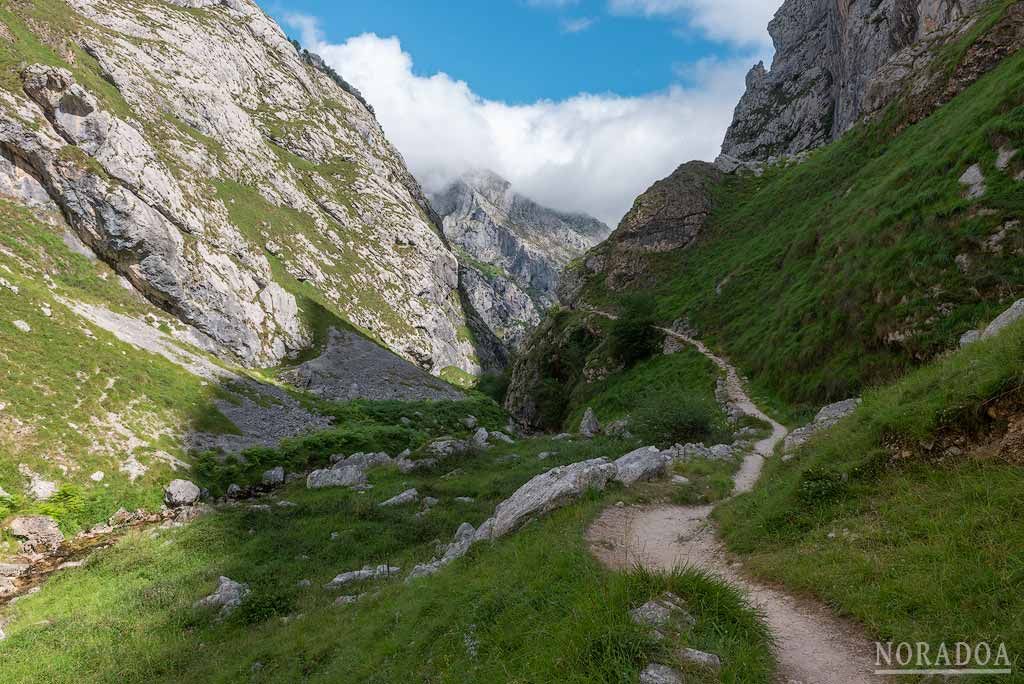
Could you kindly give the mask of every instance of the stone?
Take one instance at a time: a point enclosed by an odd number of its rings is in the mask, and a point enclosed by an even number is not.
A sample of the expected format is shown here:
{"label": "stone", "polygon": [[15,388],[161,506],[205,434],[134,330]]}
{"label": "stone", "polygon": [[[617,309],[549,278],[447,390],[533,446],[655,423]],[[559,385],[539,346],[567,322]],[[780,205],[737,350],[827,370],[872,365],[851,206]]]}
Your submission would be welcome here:
{"label": "stone", "polygon": [[232,483],[228,487],[226,491],[226,497],[229,499],[235,499],[242,498],[244,492],[242,488],[237,484]]}
{"label": "stone", "polygon": [[500,431],[495,431],[490,433],[490,439],[493,441],[499,441],[508,444],[514,444],[515,440],[508,435]]}
{"label": "stone", "polygon": [[9,499],[13,498],[12,496],[1,487],[0,488],[0,499]]}
{"label": "stone", "polygon": [[[604,431],[606,435],[626,439],[633,437],[628,429],[629,425],[629,419],[620,419],[611,422],[606,425]],[[666,337],[666,339],[673,339],[675,338]]]}
{"label": "stone", "polygon": [[573,439],[573,435],[569,433],[559,433],[552,438],[556,441],[569,441]]}
{"label": "stone", "polygon": [[542,461],[553,457],[557,455],[557,452],[545,451],[538,454],[537,459]]}
{"label": "stone", "polygon": [[167,506],[171,508],[179,508],[194,505],[200,498],[201,492],[198,486],[191,482],[186,480],[177,479],[169,483],[164,490],[164,501]]}
{"label": "stone", "polygon": [[701,667],[717,672],[721,669],[721,660],[717,655],[688,648],[682,648],[678,653],[679,659],[683,662]]}
{"label": "stone", "polygon": [[54,482],[46,479],[24,464],[19,464],[18,470],[21,475],[29,479],[28,492],[31,497],[38,501],[46,501],[53,497],[58,491],[58,485]]}
{"label": "stone", "polygon": [[646,481],[667,476],[671,458],[654,447],[643,447],[621,457],[614,462],[616,470],[615,480],[628,487],[640,481]]}
{"label": "stone", "polygon": [[683,684],[682,674],[676,670],[664,665],[652,663],[647,666],[640,674],[640,684]]}
{"label": "stone", "polygon": [[15,328],[24,333],[31,333],[32,329],[30,325],[26,322],[22,320],[14,320],[13,324]]}
{"label": "stone", "polygon": [[455,497],[454,500],[456,502],[466,504],[471,504],[475,502],[475,499],[471,497],[461,496],[459,497]]}
{"label": "stone", "polygon": [[478,424],[478,421],[476,417],[472,415],[468,415],[460,421],[467,429],[472,430],[476,428]]}
{"label": "stone", "polygon": [[439,458],[443,458],[466,453],[469,449],[470,445],[465,441],[452,438],[441,438],[432,442],[426,447],[426,451],[432,455]]}
{"label": "stone", "polygon": [[339,468],[314,470],[308,475],[306,484],[308,489],[319,489],[341,487],[349,487],[353,488],[362,487],[368,484],[368,480],[364,470],[356,466],[346,466]]}
{"label": "stone", "polygon": [[600,425],[592,408],[588,407],[581,421],[579,431],[582,436],[586,438],[592,438],[600,433]]}
{"label": "stone", "polygon": [[419,500],[419,492],[415,489],[409,489],[377,505],[380,507],[394,507],[407,505],[415,503]]}
{"label": "stone", "polygon": [[675,475],[671,477],[671,482],[676,485],[683,486],[687,486],[691,484],[691,480],[686,477],[681,475]]}
{"label": "stone", "polygon": [[324,587],[327,589],[335,589],[353,583],[376,579],[389,577],[401,572],[401,568],[384,565],[367,566],[359,570],[343,573],[338,575]]}
{"label": "stone", "polygon": [[482,428],[477,429],[473,436],[472,441],[473,446],[477,448],[483,449],[488,447],[488,442],[490,435],[486,429],[481,427]]}
{"label": "stone", "polygon": [[435,574],[444,567],[465,555],[474,543],[478,541],[475,528],[470,523],[463,523],[456,532],[452,541],[446,548],[444,553],[440,558],[436,558],[428,563],[417,565],[407,578],[407,582]]}
{"label": "stone", "polygon": [[0,577],[15,578],[24,574],[30,570],[31,566],[25,563],[0,563]]}
{"label": "stone", "polygon": [[336,606],[352,605],[358,602],[362,596],[361,594],[359,595],[345,595],[339,596],[335,599],[334,604]]}
{"label": "stone", "polygon": [[530,519],[548,513],[576,500],[591,489],[602,490],[617,474],[616,466],[603,457],[559,467],[534,477],[496,508],[491,538],[498,539],[517,529]]}
{"label": "stone", "polygon": [[409,460],[407,459],[398,460],[397,464],[399,471],[403,474],[410,474],[420,472],[427,472],[435,468],[438,463],[437,459],[426,458],[428,459]]}
{"label": "stone", "polygon": [[959,179],[959,184],[966,186],[967,198],[976,199],[982,197],[986,191],[985,178],[979,164],[972,164],[962,175]]}
{"label": "stone", "polygon": [[1024,298],[1017,301],[990,323],[981,334],[981,339],[988,339],[998,334],[1006,328],[1012,325],[1024,317]]}
{"label": "stone", "polygon": [[194,605],[201,608],[218,608],[220,617],[226,617],[241,605],[251,592],[247,584],[236,582],[227,577],[221,576],[218,581],[218,586],[215,592],[197,601]]}
{"label": "stone", "polygon": [[263,472],[262,481],[264,485],[274,487],[283,485],[285,481],[285,471],[283,467],[279,466]]}
{"label": "stone", "polygon": [[90,479],[94,482],[101,482],[105,476],[104,472],[100,471],[96,471],[90,475]]}
{"label": "stone", "polygon": [[998,149],[996,164],[996,168],[1004,172],[1008,167],[1011,160],[1017,155],[1018,151],[1015,149],[1008,146],[1003,146]]}
{"label": "stone", "polygon": [[855,411],[862,401],[858,398],[853,398],[825,406],[818,413],[810,424],[792,431],[785,439],[783,445],[784,452],[791,454],[817,434],[832,427]]}

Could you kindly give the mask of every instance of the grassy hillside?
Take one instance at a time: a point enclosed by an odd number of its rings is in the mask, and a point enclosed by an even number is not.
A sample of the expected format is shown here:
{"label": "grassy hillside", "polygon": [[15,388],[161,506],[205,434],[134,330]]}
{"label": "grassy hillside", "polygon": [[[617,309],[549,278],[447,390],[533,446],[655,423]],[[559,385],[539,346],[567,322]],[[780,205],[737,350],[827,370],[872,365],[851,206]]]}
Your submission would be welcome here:
{"label": "grassy hillside", "polygon": [[[858,394],[863,388],[887,382],[954,345],[962,333],[988,320],[1024,293],[1024,264],[1018,255],[1024,246],[1024,182],[1013,180],[1024,166],[1019,153],[1004,170],[996,167],[998,149],[1024,149],[1024,54],[1017,53],[924,121],[904,129],[901,105],[895,105],[882,120],[858,126],[838,142],[815,152],[803,163],[772,167],[762,176],[731,176],[717,188],[711,224],[693,248],[644,257],[650,265],[643,281],[656,283],[639,293],[654,302],[663,322],[686,318],[706,340],[723,350],[792,423],[820,404]],[[600,274],[588,280],[582,299],[592,306],[613,311],[630,292],[608,290]],[[957,179],[976,162],[986,177],[986,194],[971,200]],[[535,352],[539,359],[555,354],[550,347]]]}
{"label": "grassy hillside", "polygon": [[[98,682],[360,682],[629,682],[652,659],[669,659],[676,640],[658,642],[629,619],[628,610],[669,589],[683,598],[698,623],[682,636],[684,645],[720,653],[724,662],[722,681],[760,683],[771,682],[772,662],[764,629],[736,592],[693,572],[667,577],[604,572],[583,546],[583,528],[602,506],[616,500],[643,501],[662,496],[662,484],[595,495],[492,545],[481,545],[438,575],[407,584],[398,579],[364,583],[339,592],[322,588],[336,573],[385,562],[407,569],[433,556],[437,542],[447,542],[460,522],[481,523],[499,502],[530,477],[553,466],[599,456],[617,457],[628,445],[618,441],[568,442],[532,440],[452,461],[431,474],[403,475],[391,468],[372,471],[370,493],[342,490],[308,491],[298,482],[267,500],[272,510],[257,510],[247,503],[225,508],[184,528],[134,533],[116,547],[97,554],[84,568],[56,576],[41,593],[14,605],[0,669],[0,682]],[[253,593],[240,610],[224,621],[192,604],[214,588],[219,574],[251,584]],[[414,506],[382,510],[376,504],[412,486],[440,502],[421,517]],[[336,595],[366,593],[355,605],[334,606]],[[692,682],[720,681],[705,673],[693,672]],[[540,451],[557,451],[549,460],[537,460]]]}
{"label": "grassy hillside", "polygon": [[1024,325],[1019,324],[1000,335],[920,369],[890,387],[867,393],[861,408],[849,419],[811,441],[789,464],[774,460],[760,486],[752,493],[731,501],[717,511],[725,537],[732,549],[745,554],[749,566],[760,575],[815,596],[860,620],[881,638],[915,642],[1005,641],[1019,671],[1024,651],[1024,602],[1021,595],[1024,506],[1020,498],[1024,472],[1019,432],[1024,408]]}

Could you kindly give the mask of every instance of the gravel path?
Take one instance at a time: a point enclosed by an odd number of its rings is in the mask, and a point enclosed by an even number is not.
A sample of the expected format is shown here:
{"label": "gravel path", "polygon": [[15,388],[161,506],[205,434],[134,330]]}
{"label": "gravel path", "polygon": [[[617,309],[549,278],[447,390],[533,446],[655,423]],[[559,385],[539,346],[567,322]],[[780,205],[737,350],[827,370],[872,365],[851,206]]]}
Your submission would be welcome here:
{"label": "gravel path", "polygon": [[[654,506],[607,509],[588,530],[587,539],[592,552],[603,563],[612,569],[626,570],[638,564],[651,569],[666,571],[682,566],[694,566],[707,570],[741,588],[764,616],[777,643],[778,681],[783,684],[876,684],[885,680],[872,674],[875,648],[858,626],[836,617],[822,605],[795,597],[753,580],[741,572],[740,564],[727,555],[710,519],[713,506]],[[757,444],[734,478],[734,495],[750,491],[758,480],[765,460],[785,437],[788,430],[760,410],[748,396],[734,367],[700,342],[665,328],[665,333],[693,345],[724,371],[731,402],[772,426],[772,435]]]}

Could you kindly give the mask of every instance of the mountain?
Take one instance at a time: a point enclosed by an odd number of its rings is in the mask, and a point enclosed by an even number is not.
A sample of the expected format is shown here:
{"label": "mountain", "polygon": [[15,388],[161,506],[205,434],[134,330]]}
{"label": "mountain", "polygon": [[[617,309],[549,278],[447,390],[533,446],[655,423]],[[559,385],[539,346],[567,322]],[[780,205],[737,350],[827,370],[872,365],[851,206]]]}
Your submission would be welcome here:
{"label": "mountain", "polygon": [[517,350],[543,313],[555,301],[560,272],[568,263],[599,243],[610,233],[610,229],[597,219],[585,215],[563,213],[541,206],[515,191],[510,183],[492,172],[482,170],[465,174],[431,198],[431,204],[441,218],[444,234],[460,257],[461,281],[471,304],[497,338],[511,350]]}
{"label": "mountain", "polygon": [[[722,148],[723,161],[766,161],[773,158],[792,156],[837,140],[865,115],[877,113],[902,92],[901,81],[909,76],[916,81],[915,96],[922,96],[934,80],[932,72],[949,66],[947,47],[962,39],[974,44],[966,32],[976,27],[977,11],[987,0],[882,0],[878,2],[817,0],[811,2],[790,0],[782,6],[768,28],[776,49],[770,72],[759,62],[746,76],[747,89],[739,103]],[[1013,42],[1003,37],[994,51],[980,49],[960,60],[956,67],[973,78],[1005,57]],[[959,90],[955,76],[927,98],[947,100]]]}
{"label": "mountain", "polygon": [[609,239],[567,268],[560,302],[575,311],[547,317],[527,346],[531,349],[514,368],[506,407],[527,426],[559,428],[603,379],[621,369],[609,350],[607,325],[588,312],[622,310],[634,294],[644,298],[665,326],[677,322],[721,343],[724,351],[796,413],[850,396],[946,352],[965,333],[1004,310],[1024,289],[1024,275],[1016,258],[1021,198],[1020,139],[1013,117],[1021,94],[1015,89],[1024,38],[1024,7],[1020,2],[948,3],[825,2],[788,0],[770,27],[778,49],[771,73],[755,66],[716,163],[689,162],[642,194]]}
{"label": "mountain", "polygon": [[457,262],[435,226],[426,199],[360,95],[318,59],[295,45],[251,0],[150,2],[138,13],[132,3],[46,2],[29,4],[9,25],[3,37],[2,144],[7,193],[16,203],[41,205],[145,299],[187,325],[192,335],[223,358],[249,367],[274,365],[326,339],[315,322],[331,315],[357,326],[400,355],[437,375],[447,368],[476,373],[473,347],[458,332],[466,324],[459,300]]}

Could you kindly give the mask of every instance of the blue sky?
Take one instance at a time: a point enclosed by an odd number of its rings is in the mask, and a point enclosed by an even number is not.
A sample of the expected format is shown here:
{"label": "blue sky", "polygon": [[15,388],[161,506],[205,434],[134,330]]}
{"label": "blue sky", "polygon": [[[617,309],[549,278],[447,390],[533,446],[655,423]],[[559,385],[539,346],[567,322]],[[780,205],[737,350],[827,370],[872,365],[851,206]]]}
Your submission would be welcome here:
{"label": "blue sky", "polygon": [[584,0],[566,7],[534,7],[521,0],[449,0],[443,3],[420,0],[347,0],[341,3],[318,0],[291,0],[285,4],[267,6],[279,21],[293,12],[318,17],[326,39],[336,43],[364,33],[400,37],[404,48],[415,57],[417,75],[428,75],[441,71],[467,82],[483,97],[520,105],[542,99],[562,99],[584,92],[611,92],[632,97],[659,90],[680,79],[677,68],[711,55],[727,58],[743,50],[727,43],[713,41],[698,31],[685,29],[672,16],[609,15],[601,0]]}
{"label": "blue sky", "polygon": [[587,212],[614,226],[639,194],[680,164],[693,159],[714,160],[742,89],[746,72],[758,59],[771,59],[771,44],[765,28],[781,0],[346,0],[260,0],[285,31],[322,57],[368,97],[384,130],[428,193],[437,191],[464,171],[485,167],[509,179],[517,189],[540,203],[562,210]]}

